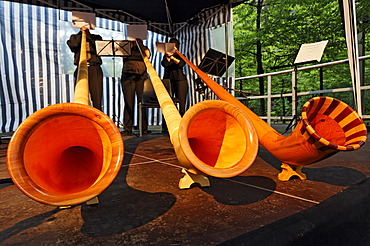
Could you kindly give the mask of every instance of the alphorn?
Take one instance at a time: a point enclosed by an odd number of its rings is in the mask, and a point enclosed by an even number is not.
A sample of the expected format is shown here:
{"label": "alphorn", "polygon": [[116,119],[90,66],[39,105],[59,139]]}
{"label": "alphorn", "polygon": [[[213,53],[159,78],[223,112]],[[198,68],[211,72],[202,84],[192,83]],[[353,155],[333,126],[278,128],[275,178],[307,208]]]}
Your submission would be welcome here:
{"label": "alphorn", "polygon": [[37,111],[22,122],[12,137],[8,147],[7,156],[7,167],[14,184],[27,196],[41,203],[58,206],[68,206],[90,201],[95,198],[112,183],[120,169],[124,153],[122,137],[118,129],[110,118],[99,110],[89,106],[88,72],[86,44],[86,33],[82,30],[81,48],[76,87],[75,88],[74,103],[64,103],[52,105]]}
{"label": "alphorn", "polygon": [[224,89],[196,66],[180,52],[175,51],[219,98],[232,104],[242,110],[252,122],[257,132],[259,143],[274,156],[282,162],[282,166],[283,171],[279,174],[278,179],[286,181],[292,176],[296,175],[303,179],[307,177],[300,171],[303,165],[311,164],[331,156],[339,151],[350,151],[358,149],[366,143],[367,137],[367,128],[360,116],[353,109],[343,102],[330,97],[316,97],[311,99],[305,103],[302,109],[302,119],[289,136],[283,136],[270,126],[247,107]]}
{"label": "alphorn", "polygon": [[247,116],[240,110],[236,107],[226,102],[218,100],[203,101],[194,105],[181,117],[169,94],[148,58],[142,51],[143,58],[150,77],[164,117],[168,128],[170,139],[178,159],[185,175],[180,181],[179,188],[189,188],[192,183],[198,183],[204,186],[210,185],[205,175],[224,178],[239,175],[249,168],[256,158],[258,149],[258,141],[256,131]]}

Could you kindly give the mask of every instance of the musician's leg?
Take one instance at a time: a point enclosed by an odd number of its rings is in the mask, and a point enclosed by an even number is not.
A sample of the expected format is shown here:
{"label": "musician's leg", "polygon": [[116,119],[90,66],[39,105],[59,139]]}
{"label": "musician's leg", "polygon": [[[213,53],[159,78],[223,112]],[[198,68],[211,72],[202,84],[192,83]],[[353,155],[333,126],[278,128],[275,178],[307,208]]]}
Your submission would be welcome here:
{"label": "musician's leg", "polygon": [[103,74],[102,70],[100,66],[90,66],[88,70],[89,80],[89,89],[92,102],[94,107],[100,110],[102,109],[101,103],[102,99],[103,83]]}
{"label": "musician's leg", "polygon": [[131,132],[132,132],[132,126],[134,114],[134,108],[135,88],[135,75],[133,74],[123,74],[121,78],[122,90],[123,90],[124,98],[124,127],[126,131]]}
{"label": "musician's leg", "polygon": [[182,117],[185,114],[186,110],[186,103],[188,91],[188,84],[186,80],[178,80],[180,81],[176,81],[172,84],[175,86],[175,99],[176,97],[179,101],[179,112]]}

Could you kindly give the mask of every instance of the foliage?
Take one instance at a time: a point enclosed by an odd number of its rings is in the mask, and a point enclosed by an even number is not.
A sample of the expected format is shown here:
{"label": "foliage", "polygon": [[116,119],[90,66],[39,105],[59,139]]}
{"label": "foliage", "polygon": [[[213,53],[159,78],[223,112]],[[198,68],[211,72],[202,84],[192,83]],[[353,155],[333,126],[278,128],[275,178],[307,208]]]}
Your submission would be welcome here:
{"label": "foliage", "polygon": [[[344,30],[344,26],[340,12],[339,1],[325,0],[252,0],[233,8],[236,67],[236,77],[242,77],[257,74],[257,41],[261,44],[262,67],[265,73],[293,68],[293,63],[301,44],[318,42],[324,40],[329,40],[322,58],[321,63],[347,59],[347,51]],[[310,91],[319,90],[321,85],[322,89],[350,87],[351,81],[349,68],[347,64],[323,68],[322,75],[323,81],[320,85],[320,70],[310,70],[298,73],[298,91]],[[370,20],[368,16],[370,5],[364,1],[357,1],[356,5],[357,15],[358,31],[365,34],[363,39],[368,43],[370,27]],[[286,93],[291,92],[291,79],[288,75],[282,76],[273,76],[273,94]],[[259,93],[259,80],[243,80],[237,84],[237,89]],[[276,109],[283,112],[282,105]],[[352,101],[344,92],[343,96]],[[284,110],[288,116],[292,112]],[[366,68],[365,75],[367,75],[370,71]],[[258,20],[258,9],[261,14]],[[257,100],[252,100],[257,104]],[[265,95],[267,86],[265,86]],[[334,95],[338,97],[338,93]]]}

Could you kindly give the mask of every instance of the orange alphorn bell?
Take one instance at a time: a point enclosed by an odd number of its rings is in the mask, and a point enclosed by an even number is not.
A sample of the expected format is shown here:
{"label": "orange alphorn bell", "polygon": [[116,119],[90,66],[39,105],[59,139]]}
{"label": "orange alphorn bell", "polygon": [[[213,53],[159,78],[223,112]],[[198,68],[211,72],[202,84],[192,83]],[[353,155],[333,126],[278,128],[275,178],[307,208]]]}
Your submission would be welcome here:
{"label": "orange alphorn bell", "polygon": [[118,129],[110,118],[101,111],[89,106],[88,73],[86,54],[86,34],[83,30],[77,82],[75,89],[74,103],[65,103],[52,105],[38,111],[31,115],[18,127],[9,144],[7,155],[7,166],[11,177],[16,186],[27,196],[39,202],[60,207],[73,205],[89,201],[95,198],[111,184],[120,169],[124,153],[122,137]]}
{"label": "orange alphorn bell", "polygon": [[258,141],[256,131],[247,116],[240,110],[236,107],[226,102],[218,100],[211,100],[198,103],[192,106],[185,114],[182,118],[158,75],[147,57],[143,55],[144,60],[169,131],[170,139],[176,153],[178,159],[185,175],[180,181],[179,188],[189,188],[192,183],[198,183],[203,186],[209,185],[209,182],[204,175],[206,174],[211,176],[224,178],[239,175],[249,168],[256,158],[258,149]]}
{"label": "orange alphorn bell", "polygon": [[364,145],[367,139],[367,132],[366,127],[362,120],[356,112],[343,102],[329,97],[315,97],[304,104],[302,111],[302,119],[291,134],[286,137],[282,135],[275,130],[248,108],[187,59],[184,55],[177,51],[182,58],[198,75],[219,98],[234,105],[243,111],[249,118],[252,122],[257,132],[259,142],[269,152],[282,162],[283,172],[279,174],[279,180],[289,180],[290,176],[297,175],[302,179],[306,178],[301,169],[303,165],[311,164],[331,156],[339,151],[348,151],[355,150]]}

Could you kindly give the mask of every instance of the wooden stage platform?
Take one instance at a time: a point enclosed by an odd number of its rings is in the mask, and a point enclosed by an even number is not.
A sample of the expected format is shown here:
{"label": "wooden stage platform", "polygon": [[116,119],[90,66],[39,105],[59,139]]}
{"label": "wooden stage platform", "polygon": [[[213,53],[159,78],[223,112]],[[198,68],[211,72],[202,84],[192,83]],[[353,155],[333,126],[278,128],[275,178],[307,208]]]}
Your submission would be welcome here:
{"label": "wooden stage platform", "polygon": [[[10,182],[5,162],[7,146],[6,140],[0,146],[0,222],[0,245],[365,245],[370,242],[370,219],[369,215],[370,187],[370,143],[365,144],[360,150],[352,152],[341,152],[325,160],[304,167],[303,171],[307,176],[308,180],[293,179],[285,183],[277,179],[281,163],[260,147],[258,157],[252,166],[240,176],[224,179],[209,177],[212,186],[203,188],[197,186],[183,190],[178,189],[178,182],[183,176],[168,136],[160,133],[152,133],[140,138],[133,136],[124,136],[125,152],[124,160],[120,173],[111,186],[99,196],[100,203],[91,207],[84,204],[64,209],[38,203],[28,198]],[[348,241],[355,244],[345,244]]]}

